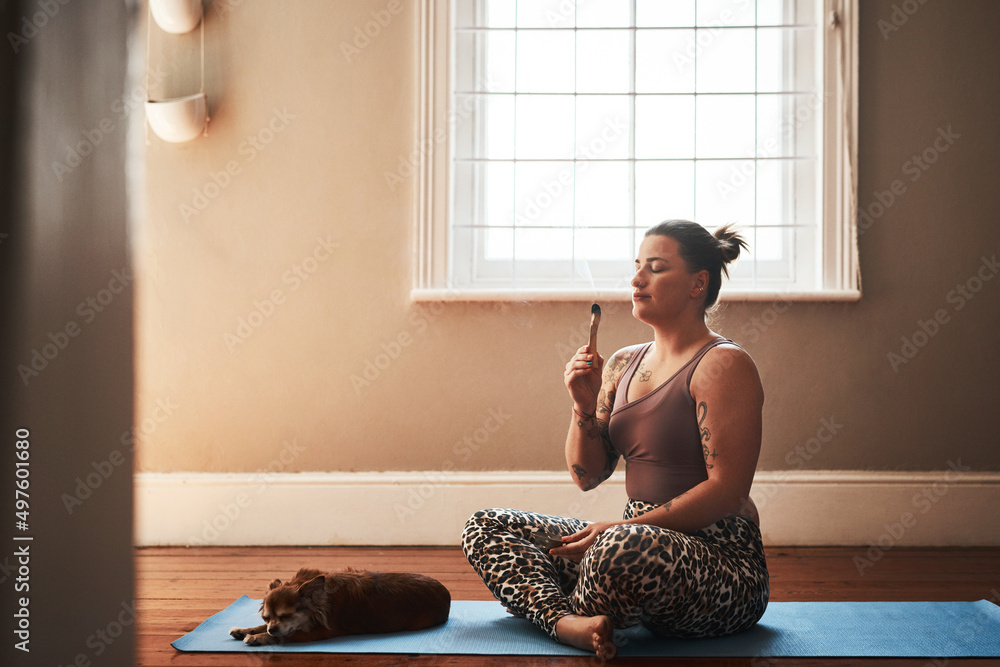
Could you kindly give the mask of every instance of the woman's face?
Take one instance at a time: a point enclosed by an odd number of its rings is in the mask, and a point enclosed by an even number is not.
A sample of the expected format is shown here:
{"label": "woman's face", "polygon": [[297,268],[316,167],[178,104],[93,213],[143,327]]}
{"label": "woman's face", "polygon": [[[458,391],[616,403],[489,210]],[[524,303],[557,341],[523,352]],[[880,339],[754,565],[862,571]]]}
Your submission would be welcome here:
{"label": "woman's face", "polygon": [[692,274],[680,255],[678,242],[669,236],[651,235],[644,238],[639,249],[639,256],[635,262],[635,273],[631,282],[633,290],[633,315],[641,321],[652,324],[657,322],[675,320],[685,309],[697,304],[698,298],[703,293],[698,289],[707,285],[707,271]]}

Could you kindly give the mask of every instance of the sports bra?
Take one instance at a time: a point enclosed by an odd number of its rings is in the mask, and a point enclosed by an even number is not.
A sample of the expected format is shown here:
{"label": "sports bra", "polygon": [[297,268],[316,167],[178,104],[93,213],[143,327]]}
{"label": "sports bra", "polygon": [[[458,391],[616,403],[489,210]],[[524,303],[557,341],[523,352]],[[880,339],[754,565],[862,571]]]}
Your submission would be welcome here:
{"label": "sports bra", "polygon": [[665,503],[708,479],[694,401],[690,393],[690,380],[699,362],[710,349],[723,343],[733,343],[729,339],[718,337],[707,343],[669,379],[649,393],[631,402],[627,400],[629,385],[637,368],[652,344],[646,343],[633,357],[620,378],[609,423],[609,435],[612,445],[626,461],[626,490],[630,498],[656,504]]}

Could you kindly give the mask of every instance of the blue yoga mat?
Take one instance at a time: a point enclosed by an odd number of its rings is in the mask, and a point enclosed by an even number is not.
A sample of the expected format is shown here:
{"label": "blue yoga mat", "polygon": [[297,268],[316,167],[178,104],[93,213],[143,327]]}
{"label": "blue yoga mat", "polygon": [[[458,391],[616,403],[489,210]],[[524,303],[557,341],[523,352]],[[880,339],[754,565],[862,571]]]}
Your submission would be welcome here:
{"label": "blue yoga mat", "polygon": [[[1000,657],[1000,608],[984,599],[977,602],[772,602],[758,625],[744,633],[716,639],[686,640],[656,638],[640,626],[615,633],[620,656],[720,657]],[[508,615],[498,602],[453,601],[449,621],[444,625],[427,631],[336,638],[326,641],[251,648],[227,635],[232,626],[250,627],[261,623],[258,612],[260,601],[244,596],[171,644],[177,650],[211,652],[289,652],[522,655],[585,655],[583,651],[557,643],[528,621]]]}

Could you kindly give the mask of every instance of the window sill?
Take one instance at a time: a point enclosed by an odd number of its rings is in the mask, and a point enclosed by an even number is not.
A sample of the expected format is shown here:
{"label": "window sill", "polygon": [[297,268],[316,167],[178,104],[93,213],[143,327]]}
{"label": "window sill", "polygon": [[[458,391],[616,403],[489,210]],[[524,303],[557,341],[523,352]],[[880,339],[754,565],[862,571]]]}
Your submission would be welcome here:
{"label": "window sill", "polygon": [[[412,290],[410,296],[412,302],[502,302],[525,301],[542,302],[547,301],[558,302],[631,301],[631,291],[618,289],[601,291],[553,289],[432,289],[423,288]],[[805,291],[794,292],[733,290],[721,292],[720,302],[770,302],[779,300],[789,302],[856,302],[861,300],[861,291],[854,289],[839,290]]]}

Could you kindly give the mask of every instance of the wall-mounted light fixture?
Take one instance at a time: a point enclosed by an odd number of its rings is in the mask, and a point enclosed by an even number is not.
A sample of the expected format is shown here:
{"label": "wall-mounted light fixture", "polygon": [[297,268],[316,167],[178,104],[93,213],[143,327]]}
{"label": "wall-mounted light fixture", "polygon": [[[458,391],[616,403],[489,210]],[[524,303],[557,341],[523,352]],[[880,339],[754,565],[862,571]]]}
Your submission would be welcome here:
{"label": "wall-mounted light fixture", "polygon": [[147,120],[157,136],[166,141],[174,143],[182,143],[193,139],[205,130],[208,119],[207,95],[203,91],[184,97],[158,101],[146,100]]}
{"label": "wall-mounted light fixture", "polygon": [[[149,0],[149,15],[147,19],[147,48],[146,83],[147,99],[145,103],[147,121],[155,134],[164,140],[173,143],[180,143],[192,140],[204,131],[206,135],[209,118],[207,97],[204,86],[204,65],[205,59],[204,36],[204,17],[202,0]],[[150,42],[153,21],[164,31],[175,34],[185,34],[201,24],[201,88],[198,93],[176,98],[154,100],[149,98]]]}
{"label": "wall-mounted light fixture", "polygon": [[149,7],[158,26],[164,31],[175,34],[185,34],[196,28],[203,18],[203,9],[202,0],[149,0]]}

